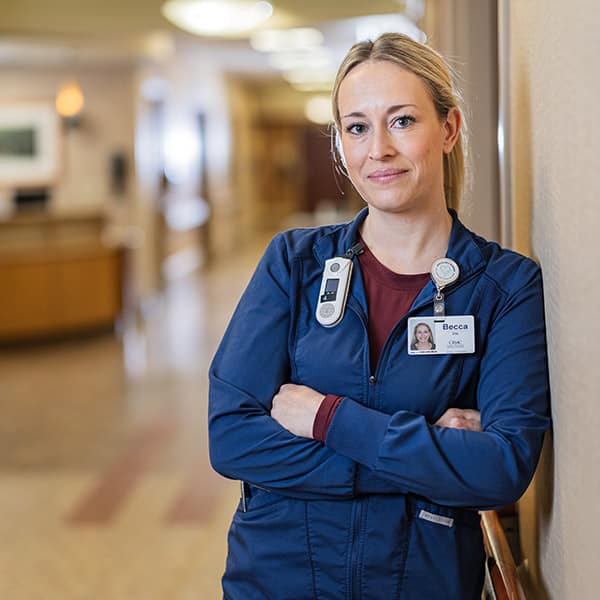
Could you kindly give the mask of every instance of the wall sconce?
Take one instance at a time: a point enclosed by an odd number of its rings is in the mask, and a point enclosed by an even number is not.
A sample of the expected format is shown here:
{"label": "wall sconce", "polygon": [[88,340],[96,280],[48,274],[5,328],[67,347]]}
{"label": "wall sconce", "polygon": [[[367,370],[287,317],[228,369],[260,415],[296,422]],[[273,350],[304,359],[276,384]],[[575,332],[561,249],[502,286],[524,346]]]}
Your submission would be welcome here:
{"label": "wall sconce", "polygon": [[84,104],[84,97],[81,89],[77,81],[71,80],[62,84],[57,93],[55,101],[55,106],[58,113],[62,118],[64,125],[68,128],[73,128],[79,126],[81,119],[81,114]]}

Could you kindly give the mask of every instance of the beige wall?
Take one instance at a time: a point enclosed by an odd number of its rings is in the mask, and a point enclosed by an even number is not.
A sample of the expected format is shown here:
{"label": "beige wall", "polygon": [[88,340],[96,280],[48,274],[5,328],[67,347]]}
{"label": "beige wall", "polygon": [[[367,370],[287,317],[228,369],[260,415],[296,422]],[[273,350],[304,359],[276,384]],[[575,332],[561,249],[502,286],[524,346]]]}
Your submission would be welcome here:
{"label": "beige wall", "polygon": [[465,101],[469,144],[469,178],[460,212],[461,219],[469,227],[489,240],[499,240],[499,197],[497,140],[496,136],[498,119],[496,38],[497,22],[496,0],[429,0],[423,25],[430,43],[446,57],[459,76],[458,83]]}
{"label": "beige wall", "polygon": [[[111,221],[121,225],[133,225],[135,229],[129,229],[126,239],[135,245],[133,279],[130,283],[136,292],[143,295],[153,292],[156,287],[156,273],[149,255],[152,251],[153,236],[152,221],[148,217],[145,202],[141,201],[136,174],[134,154],[136,84],[134,65],[125,63],[107,64],[79,64],[75,61],[69,61],[64,64],[39,66],[0,66],[0,102],[25,101],[43,101],[52,105],[59,86],[65,81],[76,78],[84,94],[85,102],[80,124],[77,128],[61,128],[58,176],[51,186],[51,209],[65,214],[83,211],[99,211],[111,216]],[[125,153],[128,165],[127,190],[123,196],[115,197],[111,192],[110,157],[114,152]]]}
{"label": "beige wall", "polygon": [[[133,138],[134,124],[133,71],[131,67],[124,66],[98,67],[89,66],[85,68],[72,66],[28,68],[29,67],[0,68],[0,101],[42,100],[52,104],[60,84],[69,79],[77,78],[84,93],[86,102],[80,128],[65,131],[62,140],[59,178],[53,189],[52,206],[61,210],[105,207],[110,198],[109,159],[114,151],[125,152],[129,160],[130,170],[133,174]],[[130,176],[130,197],[134,192],[134,183]]]}
{"label": "beige wall", "polygon": [[600,184],[597,176],[600,153],[600,142],[597,105],[600,88],[597,75],[600,52],[600,6],[593,0],[568,3],[555,0],[531,0],[527,2],[510,2],[510,15],[513,200],[513,242],[517,249],[531,254],[541,262],[544,278],[554,429],[552,442],[548,445],[533,489],[522,508],[529,515],[522,535],[537,596],[563,600],[597,599],[600,582],[598,551],[600,535],[600,470],[597,463],[600,456],[600,370],[597,363],[600,352],[600,328],[595,316],[595,300],[600,294],[597,262],[600,256]]}

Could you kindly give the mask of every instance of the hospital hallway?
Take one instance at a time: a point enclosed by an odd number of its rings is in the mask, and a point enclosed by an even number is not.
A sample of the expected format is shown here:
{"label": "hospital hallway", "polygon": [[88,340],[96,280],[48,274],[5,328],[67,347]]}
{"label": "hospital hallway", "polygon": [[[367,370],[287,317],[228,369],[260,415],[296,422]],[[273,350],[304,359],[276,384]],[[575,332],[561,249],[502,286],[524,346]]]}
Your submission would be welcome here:
{"label": "hospital hallway", "polygon": [[[298,440],[276,445],[278,465],[300,464],[301,473],[316,473],[317,489],[353,495],[352,507],[401,485],[409,503],[415,494],[429,499],[441,513],[414,512],[427,525],[461,539],[449,510],[482,508],[481,529],[486,554],[483,599],[597,600],[599,588],[600,329],[593,302],[600,295],[599,122],[596,116],[600,85],[591,68],[600,56],[600,5],[592,0],[570,3],[557,0],[302,0],[0,0],[0,600],[218,600],[226,561],[228,528],[240,499],[240,486],[212,471],[208,454],[208,368],[236,305],[271,237],[287,229],[348,222],[368,203],[400,227],[360,232],[377,270],[388,274],[371,289],[387,289],[387,277],[429,272],[448,286],[448,302],[410,304],[419,324],[387,319],[377,302],[360,297],[366,339],[341,307],[338,328],[319,329],[331,306],[316,308],[331,296],[343,308],[351,269],[329,278],[326,261],[357,247],[322,243],[322,273],[303,244],[313,233],[288,235],[284,261],[266,264],[291,266],[290,290],[303,289],[289,306],[299,325],[285,330],[286,298],[258,281],[257,290],[281,299],[283,312],[263,313],[237,337],[227,384],[257,397],[271,394],[246,385],[252,378],[269,385],[268,367],[278,368],[274,331],[300,343],[282,349],[300,383],[357,400],[344,406],[373,409],[386,443],[377,443],[366,418],[351,428],[351,451],[325,439],[341,397],[330,395],[314,431],[328,444],[313,470],[297,459],[286,461]],[[328,544],[346,567],[351,600],[389,600],[380,586],[361,588],[354,574],[366,547],[353,532],[369,512],[353,508],[347,522],[348,546]],[[242,454],[236,474],[267,488],[252,429],[230,427],[218,441],[218,458]],[[483,432],[439,433],[450,445],[429,443],[429,416],[448,406],[478,408]],[[492,244],[477,241],[463,256],[458,234],[447,244],[420,216],[447,214],[420,207],[442,207],[442,184],[445,202],[464,226]],[[433,310],[466,324],[448,360],[438,334],[421,326],[435,322]],[[290,590],[290,580],[268,561],[253,561],[240,580],[264,580],[273,575]],[[367,348],[380,321],[386,325],[379,370],[368,372]],[[378,532],[373,556],[400,580],[407,570],[387,558]],[[416,417],[427,444],[413,446],[398,425]],[[436,567],[469,565],[460,545],[460,560],[449,560],[442,541]],[[315,579],[331,569],[312,566],[313,584],[304,597],[325,598]],[[428,568],[422,580],[449,589],[463,577],[434,578]],[[424,241],[412,259],[401,238]],[[423,600],[453,600],[451,592],[424,594]],[[312,561],[312,548],[301,548],[301,565]],[[368,68],[352,59],[368,49]],[[307,527],[287,540],[310,540]],[[386,290],[380,306],[397,308]],[[389,538],[395,530],[384,520],[381,529]],[[295,490],[293,468],[284,489]],[[319,295],[310,288],[318,279],[324,285]],[[302,475],[300,490],[314,491]],[[404,58],[404,43],[416,60]],[[438,265],[454,265],[445,276]]]}
{"label": "hospital hallway", "polygon": [[121,339],[109,334],[0,351],[0,540],[0,598],[14,600],[82,599],[173,600],[218,598],[226,548],[226,531],[239,496],[239,487],[210,471],[207,450],[207,367],[231,312],[265,243],[256,241],[236,257],[202,273],[185,276],[172,282],[150,310],[144,322],[131,327]]}

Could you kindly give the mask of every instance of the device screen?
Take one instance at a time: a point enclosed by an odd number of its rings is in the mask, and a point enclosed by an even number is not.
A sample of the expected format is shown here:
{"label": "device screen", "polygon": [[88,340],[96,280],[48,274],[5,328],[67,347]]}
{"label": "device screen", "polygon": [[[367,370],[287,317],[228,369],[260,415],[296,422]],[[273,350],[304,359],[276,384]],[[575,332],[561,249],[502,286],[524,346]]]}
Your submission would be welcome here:
{"label": "device screen", "polygon": [[329,301],[335,301],[340,280],[336,278],[332,279],[326,279],[324,294],[320,297],[322,302]]}

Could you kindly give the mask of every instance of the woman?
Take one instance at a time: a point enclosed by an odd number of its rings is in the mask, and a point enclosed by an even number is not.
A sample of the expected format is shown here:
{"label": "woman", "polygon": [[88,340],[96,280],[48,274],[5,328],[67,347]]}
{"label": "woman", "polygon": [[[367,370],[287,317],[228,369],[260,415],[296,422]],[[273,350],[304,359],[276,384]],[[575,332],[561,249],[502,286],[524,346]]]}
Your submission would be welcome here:
{"label": "woman", "polygon": [[435,345],[433,341],[433,335],[430,327],[425,323],[418,323],[414,328],[413,337],[411,343],[411,350],[420,351],[424,351],[435,350]]}
{"label": "woman", "polygon": [[[209,420],[211,463],[225,477],[242,480],[242,498],[229,532],[229,552],[222,588],[227,599],[476,599],[481,593],[484,559],[478,511],[513,503],[528,485],[538,460],[543,434],[549,424],[543,304],[539,269],[532,261],[472,234],[456,216],[463,180],[462,118],[446,64],[436,52],[401,35],[388,34],[353,46],[340,67],[332,96],[337,144],[350,179],[368,206],[349,224],[283,232],[272,240],[237,308],[211,367]],[[473,335],[474,352],[408,354],[408,319],[432,317],[435,308],[461,336]],[[343,265],[354,265],[347,298],[324,277],[329,258]],[[316,307],[334,298],[341,313],[336,326],[326,327],[317,320]],[[445,275],[430,279],[431,264],[442,256],[455,281]]]}

